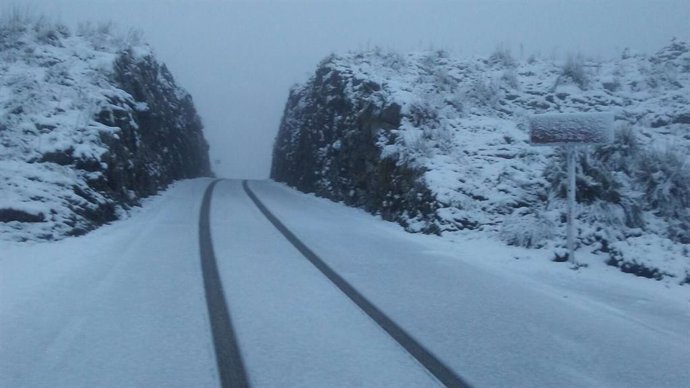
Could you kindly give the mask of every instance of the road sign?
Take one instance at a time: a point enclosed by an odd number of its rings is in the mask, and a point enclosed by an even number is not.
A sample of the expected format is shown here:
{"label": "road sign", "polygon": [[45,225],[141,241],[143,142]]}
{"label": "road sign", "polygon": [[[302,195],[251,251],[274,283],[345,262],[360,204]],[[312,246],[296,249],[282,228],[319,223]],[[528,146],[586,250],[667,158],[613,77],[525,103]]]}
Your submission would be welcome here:
{"label": "road sign", "polygon": [[580,145],[604,144],[613,142],[613,122],[614,118],[611,113],[576,113],[572,114],[547,114],[533,115],[530,119],[529,123],[530,133],[530,140],[533,145],[544,145],[548,146],[569,145],[571,144]]}
{"label": "road sign", "polygon": [[542,146],[564,146],[567,153],[567,171],[568,177],[567,240],[569,259],[574,266],[578,265],[575,259],[575,230],[576,178],[575,167],[576,147],[582,145],[588,145],[605,144],[613,142],[613,113],[575,113],[573,114],[547,114],[533,115],[529,120],[530,140],[533,145]]}

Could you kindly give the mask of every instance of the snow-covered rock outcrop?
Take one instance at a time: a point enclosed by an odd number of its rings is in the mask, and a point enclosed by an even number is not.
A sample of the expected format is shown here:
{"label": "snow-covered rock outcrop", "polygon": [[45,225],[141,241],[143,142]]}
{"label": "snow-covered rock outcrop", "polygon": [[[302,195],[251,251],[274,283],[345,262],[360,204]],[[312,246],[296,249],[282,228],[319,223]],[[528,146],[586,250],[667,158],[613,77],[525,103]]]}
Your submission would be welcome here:
{"label": "snow-covered rock outcrop", "polygon": [[203,136],[201,122],[188,93],[178,87],[168,69],[156,60],[150,48],[141,42],[137,33],[117,36],[109,25],[94,26],[83,25],[73,34],[64,26],[15,15],[0,23],[0,240],[58,239],[65,236],[82,234],[106,222],[116,219],[141,198],[153,194],[175,180],[211,174],[208,158],[208,146]]}
{"label": "snow-covered rock outcrop", "polygon": [[633,55],[626,51],[618,60],[591,61],[575,55],[562,62],[536,57],[517,62],[506,50],[497,50],[490,58],[454,59],[442,51],[404,55],[377,50],[329,56],[319,66],[313,78],[291,90],[274,148],[272,178],[300,189],[366,209],[405,226],[407,230],[436,233],[489,233],[507,244],[560,251],[564,233],[565,160],[561,150],[529,145],[526,118],[535,113],[607,111],[615,113],[616,142],[610,146],[582,149],[578,156],[579,246],[627,272],[659,279],[663,277],[689,283],[690,203],[690,50],[687,43],[675,41],[654,55]]}

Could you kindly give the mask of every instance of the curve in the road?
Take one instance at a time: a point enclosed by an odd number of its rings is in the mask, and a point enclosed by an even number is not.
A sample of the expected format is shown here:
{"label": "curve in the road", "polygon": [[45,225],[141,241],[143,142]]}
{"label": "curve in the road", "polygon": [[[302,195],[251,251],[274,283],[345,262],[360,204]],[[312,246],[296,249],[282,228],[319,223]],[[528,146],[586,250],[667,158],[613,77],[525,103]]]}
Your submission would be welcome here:
{"label": "curve in the road", "polygon": [[308,260],[324,275],[332,282],[362,310],[369,316],[404,348],[422,365],[442,383],[448,387],[463,388],[471,386],[397,324],[367,299],[343,278],[339,275],[318,256],[302,242],[268,209],[249,187],[248,182],[244,179],[243,184],[244,190],[263,214],[304,257]]}
{"label": "curve in the road", "polygon": [[220,180],[215,180],[206,188],[201,207],[199,223],[199,238],[201,261],[204,286],[219,375],[221,386],[225,388],[243,388],[249,386],[243,362],[236,339],[217,266],[210,230],[210,205],[213,189]]}

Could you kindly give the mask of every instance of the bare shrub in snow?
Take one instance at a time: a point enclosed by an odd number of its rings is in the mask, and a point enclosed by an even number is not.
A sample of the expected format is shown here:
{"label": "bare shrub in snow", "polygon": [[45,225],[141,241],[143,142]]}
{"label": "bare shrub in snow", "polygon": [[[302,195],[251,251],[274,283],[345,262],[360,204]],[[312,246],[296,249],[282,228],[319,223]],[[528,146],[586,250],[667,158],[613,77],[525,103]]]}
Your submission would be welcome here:
{"label": "bare shrub in snow", "polygon": [[416,155],[420,156],[427,157],[431,156],[432,152],[432,148],[428,140],[423,135],[419,135],[405,141],[405,145],[412,155]]}
{"label": "bare shrub in snow", "polygon": [[635,173],[645,192],[648,204],[665,216],[674,218],[687,216],[687,211],[690,206],[690,175],[688,157],[681,152],[669,148],[665,150],[651,150],[640,153]]}
{"label": "bare shrub in snow", "polygon": [[448,53],[443,50],[430,50],[427,54],[422,57],[421,62],[422,65],[428,69],[426,70],[432,69],[438,66],[438,65],[446,63],[449,57]]}
{"label": "bare shrub in snow", "polygon": [[61,38],[65,38],[70,35],[69,30],[66,26],[58,23],[54,23],[43,16],[39,16],[34,22],[33,28],[36,34],[37,40],[42,43],[58,46]]}
{"label": "bare shrub in snow", "polygon": [[433,123],[438,121],[438,114],[436,110],[430,105],[428,101],[417,101],[410,104],[407,115],[411,123],[414,127],[421,128],[427,125],[425,124]]}
{"label": "bare shrub in snow", "polygon": [[511,68],[516,67],[517,63],[513,57],[511,52],[509,48],[503,45],[499,45],[489,57],[489,62],[493,64],[497,64],[501,65],[505,67]]}
{"label": "bare shrub in snow", "polygon": [[560,83],[564,78],[569,79],[583,89],[587,88],[589,81],[589,77],[586,71],[584,57],[580,54],[575,55],[569,55],[566,60],[561,70],[561,74],[557,83]]}
{"label": "bare shrub in snow", "polygon": [[143,35],[143,31],[135,28],[130,28],[127,32],[124,37],[124,42],[125,46],[129,47],[140,46],[144,41]]}
{"label": "bare shrub in snow", "polygon": [[384,65],[396,70],[401,69],[407,65],[407,61],[403,55],[394,51],[390,50],[381,56],[384,61]]}
{"label": "bare shrub in snow", "polygon": [[446,68],[440,67],[433,71],[433,84],[437,86],[440,91],[453,93],[456,89],[459,82],[449,74]]}
{"label": "bare shrub in snow", "polygon": [[[25,44],[21,39],[22,35],[30,29],[34,22],[34,18],[31,12],[27,9],[22,9],[18,7],[13,7],[6,13],[0,15],[0,51],[4,51],[1,49],[18,48]],[[16,58],[9,58],[3,55],[4,59],[8,61],[14,61]]]}
{"label": "bare shrub in snow", "polygon": [[25,32],[32,25],[35,18],[32,13],[28,8],[13,7],[6,13],[0,15],[0,28],[4,31],[8,31]]}
{"label": "bare shrub in snow", "polygon": [[469,97],[474,99],[478,104],[493,107],[497,106],[498,102],[500,98],[500,93],[499,86],[493,80],[485,81],[478,79],[472,84],[472,88],[470,92]]}
{"label": "bare shrub in snow", "polygon": [[526,208],[521,208],[516,210],[505,219],[501,226],[499,237],[502,241],[509,245],[518,246],[528,248],[538,248],[543,247],[546,242],[553,238],[555,226],[549,219]]}
{"label": "bare shrub in snow", "polygon": [[423,137],[430,141],[433,145],[441,150],[446,153],[450,152],[454,147],[454,140],[453,135],[449,127],[443,125],[439,125],[431,128],[425,128]]}
{"label": "bare shrub in snow", "polygon": [[690,207],[690,161],[687,156],[682,150],[670,148],[663,149],[647,148],[640,147],[633,128],[628,125],[624,125],[616,132],[616,142],[610,146],[600,147],[595,154],[608,168],[623,173],[631,180],[630,185],[633,193],[637,192],[643,201],[645,209],[654,209],[657,214],[667,219],[674,219],[684,222],[690,222],[688,211]]}
{"label": "bare shrub in snow", "polygon": [[464,93],[456,91],[455,93],[450,94],[445,100],[445,104],[452,106],[459,114],[463,114],[465,111],[464,97],[465,99]]}
{"label": "bare shrub in snow", "polygon": [[682,88],[683,86],[678,79],[679,78],[678,69],[670,63],[660,63],[655,65],[650,69],[650,73],[646,81],[649,87],[654,89],[661,88],[676,88],[674,89]]}
{"label": "bare shrub in snow", "polygon": [[82,23],[78,24],[76,35],[85,39],[91,43],[96,50],[103,50],[114,47],[118,50],[122,50],[130,46],[127,45],[129,36],[118,32],[113,22],[110,21],[94,24],[90,22]]}

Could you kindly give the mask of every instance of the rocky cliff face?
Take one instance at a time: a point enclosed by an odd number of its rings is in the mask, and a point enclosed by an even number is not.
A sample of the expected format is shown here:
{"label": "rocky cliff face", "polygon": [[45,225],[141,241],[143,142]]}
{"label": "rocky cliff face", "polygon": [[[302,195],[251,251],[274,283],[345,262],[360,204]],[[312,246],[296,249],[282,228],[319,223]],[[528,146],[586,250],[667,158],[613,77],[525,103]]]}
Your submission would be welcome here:
{"label": "rocky cliff face", "polygon": [[560,251],[564,233],[564,159],[561,150],[545,147],[534,147],[528,143],[527,120],[530,114],[609,111],[615,113],[617,140],[613,145],[581,149],[578,158],[578,200],[580,204],[580,247],[622,270],[653,278],[674,277],[687,282],[690,263],[688,252],[690,221],[690,176],[687,156],[690,151],[690,125],[686,119],[690,112],[690,50],[685,42],[675,41],[653,55],[637,55],[626,52],[618,59],[601,62],[574,56],[560,62],[532,56],[520,62],[504,50],[497,50],[491,57],[462,60],[437,52],[403,55],[375,50],[325,58],[309,81],[292,88],[275,144],[272,178],[300,189],[366,209],[405,226],[410,231],[441,233],[483,233],[511,245]]}
{"label": "rocky cliff face", "polygon": [[191,96],[179,88],[165,65],[160,65],[151,54],[138,58],[131,49],[119,54],[115,61],[112,79],[116,85],[132,97],[131,102],[115,98],[107,108],[97,113],[96,121],[107,126],[120,128],[119,139],[104,137],[105,142],[110,143],[111,157],[107,172],[108,180],[113,191],[133,190],[139,196],[151,195],[174,180],[211,175],[208,154],[208,146],[203,136],[201,120],[194,107]]}
{"label": "rocky cliff face", "polygon": [[175,180],[210,175],[207,144],[203,136],[201,122],[188,93],[178,87],[168,69],[157,61],[152,52],[136,35],[118,36],[106,25],[95,27],[85,25],[74,35],[65,27],[27,18],[14,17],[6,21],[0,28],[0,227],[3,240],[57,239],[65,236],[82,234],[119,217],[142,198],[155,193]]}
{"label": "rocky cliff face", "polygon": [[[381,85],[371,81],[349,79],[323,65],[308,86],[291,91],[275,146],[271,175],[274,179],[285,182],[303,191],[310,192],[378,213],[388,220],[394,220],[414,230],[435,231],[435,226],[432,222],[437,206],[430,191],[421,181],[423,170],[415,166],[396,163],[393,159],[381,158],[381,150],[378,143],[380,133],[389,133],[401,125],[401,107],[398,103],[381,101]],[[358,94],[358,99],[351,99],[346,93],[346,88]]]}

